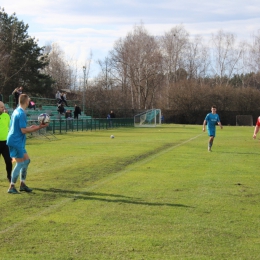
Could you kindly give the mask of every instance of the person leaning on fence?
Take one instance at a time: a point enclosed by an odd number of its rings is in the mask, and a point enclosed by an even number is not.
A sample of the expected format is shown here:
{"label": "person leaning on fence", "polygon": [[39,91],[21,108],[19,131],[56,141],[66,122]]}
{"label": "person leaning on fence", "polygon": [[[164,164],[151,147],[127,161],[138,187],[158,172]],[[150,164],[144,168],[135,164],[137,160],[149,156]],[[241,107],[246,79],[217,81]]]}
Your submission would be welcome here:
{"label": "person leaning on fence", "polygon": [[255,140],[258,132],[259,132],[260,122],[260,115],[257,119],[256,124],[254,130],[253,137]]}
{"label": "person leaning on fence", "polygon": [[113,111],[111,111],[110,114],[110,125],[112,128],[113,124],[113,119],[115,119],[115,115]]}
{"label": "person leaning on fence", "polygon": [[12,115],[11,120],[10,127],[7,138],[7,144],[9,148],[10,153],[10,157],[14,158],[16,164],[12,172],[11,177],[11,182],[7,193],[15,194],[20,193],[15,189],[15,184],[20,174],[20,191],[31,192],[32,190],[25,183],[27,175],[27,171],[30,161],[29,156],[25,148],[26,142],[26,134],[34,132],[40,130],[40,129],[48,126],[48,124],[32,125],[27,128],[27,119],[25,111],[29,104],[30,98],[25,94],[21,94],[19,98],[19,107],[15,109]]}
{"label": "person leaning on fence", "polygon": [[161,114],[161,123],[163,124],[165,119],[163,114]]}
{"label": "person leaning on fence", "polygon": [[8,132],[9,131],[10,117],[5,111],[4,103],[1,100],[0,102],[0,156],[2,155],[5,162],[7,175],[7,179],[11,182],[12,163],[12,159],[10,156],[9,149],[6,143]]}
{"label": "person leaning on fence", "polygon": [[108,125],[110,128],[111,124],[111,120],[110,113],[107,114]]}

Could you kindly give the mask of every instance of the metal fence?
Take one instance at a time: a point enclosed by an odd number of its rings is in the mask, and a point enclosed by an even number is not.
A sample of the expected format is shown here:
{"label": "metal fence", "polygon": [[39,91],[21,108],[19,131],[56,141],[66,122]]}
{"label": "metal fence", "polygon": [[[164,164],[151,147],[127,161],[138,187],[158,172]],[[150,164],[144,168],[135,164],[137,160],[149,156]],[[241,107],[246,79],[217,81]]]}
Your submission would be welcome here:
{"label": "metal fence", "polygon": [[[47,128],[46,127],[46,132],[49,132],[53,134],[77,131],[88,131],[106,129],[122,127],[134,127],[134,119],[132,118],[118,118],[112,119],[96,118],[93,118],[89,119],[55,119],[51,120]],[[38,124],[38,120],[28,120],[28,125],[37,124]]]}

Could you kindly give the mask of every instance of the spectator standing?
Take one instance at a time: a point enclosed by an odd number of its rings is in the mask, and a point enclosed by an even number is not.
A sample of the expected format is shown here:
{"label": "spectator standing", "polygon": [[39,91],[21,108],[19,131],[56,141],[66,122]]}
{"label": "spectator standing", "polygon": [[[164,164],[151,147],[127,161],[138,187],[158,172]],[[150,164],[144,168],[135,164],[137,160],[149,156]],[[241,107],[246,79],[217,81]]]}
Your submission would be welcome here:
{"label": "spectator standing", "polygon": [[81,115],[81,110],[79,106],[75,104],[74,109],[74,119],[78,119],[78,115]]}
{"label": "spectator standing", "polygon": [[113,111],[110,112],[110,117],[111,119],[115,118],[115,115]]}
{"label": "spectator standing", "polygon": [[165,119],[163,114],[161,114],[161,123],[163,124],[164,123],[164,119]]}
{"label": "spectator standing", "polygon": [[11,177],[11,182],[7,193],[15,194],[20,193],[15,189],[15,184],[20,174],[20,191],[31,192],[32,190],[25,183],[27,175],[27,171],[30,161],[29,156],[25,148],[26,140],[26,134],[34,132],[40,130],[40,129],[48,126],[48,124],[32,125],[27,128],[27,119],[25,111],[29,104],[30,98],[25,94],[21,94],[19,98],[19,107],[15,109],[12,115],[11,120],[9,132],[7,138],[7,145],[9,146],[10,156],[17,162],[12,172]]}
{"label": "spectator standing", "polygon": [[[63,103],[67,106],[68,106],[67,101],[65,99],[66,98],[66,94],[65,93],[61,93],[61,98],[59,104]],[[64,97],[65,94],[65,98]]]}
{"label": "spectator standing", "polygon": [[56,110],[60,113],[58,114],[65,114],[66,111],[64,107],[63,103],[62,103],[58,105],[58,109]]}
{"label": "spectator standing", "polygon": [[58,90],[56,94],[55,95],[55,96],[57,103],[60,103],[61,97],[61,95],[59,91]]}
{"label": "spectator standing", "polygon": [[111,111],[110,114],[110,126],[113,127],[113,119],[115,119],[115,115],[113,111]]}
{"label": "spectator standing", "polygon": [[12,93],[14,95],[15,99],[16,107],[18,106],[19,101],[19,97],[22,93],[23,89],[23,87],[19,87],[15,89]]}
{"label": "spectator standing", "polygon": [[111,127],[111,120],[110,113],[107,114],[107,121],[108,119],[107,123],[108,121],[108,126]]}
{"label": "spectator standing", "polygon": [[63,93],[63,97],[65,102],[67,102],[66,95],[66,93]]}
{"label": "spectator standing", "polygon": [[2,155],[4,159],[6,167],[7,177],[10,183],[11,181],[12,163],[12,159],[10,156],[9,149],[6,143],[8,133],[9,129],[10,121],[10,116],[5,111],[4,103],[1,100],[0,102],[0,155]]}

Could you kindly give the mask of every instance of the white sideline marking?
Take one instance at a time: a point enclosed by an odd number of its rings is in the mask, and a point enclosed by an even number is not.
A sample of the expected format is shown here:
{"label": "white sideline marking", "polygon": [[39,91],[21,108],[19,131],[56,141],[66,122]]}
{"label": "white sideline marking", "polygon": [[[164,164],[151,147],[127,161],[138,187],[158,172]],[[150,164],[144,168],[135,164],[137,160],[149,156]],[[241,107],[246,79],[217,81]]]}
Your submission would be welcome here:
{"label": "white sideline marking", "polygon": [[202,135],[203,135],[203,133],[198,135],[180,143],[166,149],[160,152],[150,156],[147,158],[136,163],[131,167],[128,169],[123,170],[116,173],[111,176],[106,178],[102,181],[98,183],[84,189],[72,198],[66,198],[61,201],[58,203],[50,206],[42,211],[39,212],[32,216],[28,216],[25,220],[17,222],[17,223],[5,229],[0,231],[0,234],[3,234],[20,226],[30,222],[36,219],[40,216],[46,215],[50,212],[64,205],[68,202],[71,201],[78,196],[82,195],[86,192],[92,191],[97,188],[122,175],[131,171],[136,168],[136,167],[144,164],[170,151],[176,148],[189,142],[194,140]]}
{"label": "white sideline marking", "polygon": [[144,164],[166,153],[176,148],[189,142],[194,140],[202,135],[204,133],[200,134],[187,140],[175,145],[168,148],[158,153],[154,154],[143,160],[137,162],[131,167],[130,167],[127,169],[122,170],[116,173],[111,176],[106,178],[102,181],[97,184],[95,184],[85,190],[87,191],[91,191],[98,187],[103,185],[112,180],[126,173],[131,171],[136,168],[136,167]]}

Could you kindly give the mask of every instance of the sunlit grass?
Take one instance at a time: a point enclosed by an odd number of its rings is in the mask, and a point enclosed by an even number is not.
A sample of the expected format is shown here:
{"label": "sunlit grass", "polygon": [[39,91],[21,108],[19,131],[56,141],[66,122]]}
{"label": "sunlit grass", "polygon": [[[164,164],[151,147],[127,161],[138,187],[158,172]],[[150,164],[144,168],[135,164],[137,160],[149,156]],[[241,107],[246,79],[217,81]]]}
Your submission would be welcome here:
{"label": "sunlit grass", "polygon": [[[169,125],[155,128],[137,129],[118,129],[106,131],[70,133],[57,136],[57,141],[49,141],[42,139],[28,139],[27,150],[31,158],[27,184],[35,190],[32,194],[7,195],[8,184],[5,179],[5,174],[1,174],[0,185],[0,238],[1,250],[0,259],[258,259],[260,252],[259,184],[258,161],[260,153],[260,142],[252,139],[253,127],[226,127],[222,130],[218,129],[212,153],[207,152],[207,135],[202,132],[202,126]],[[111,134],[115,135],[115,139],[110,139]]]}

